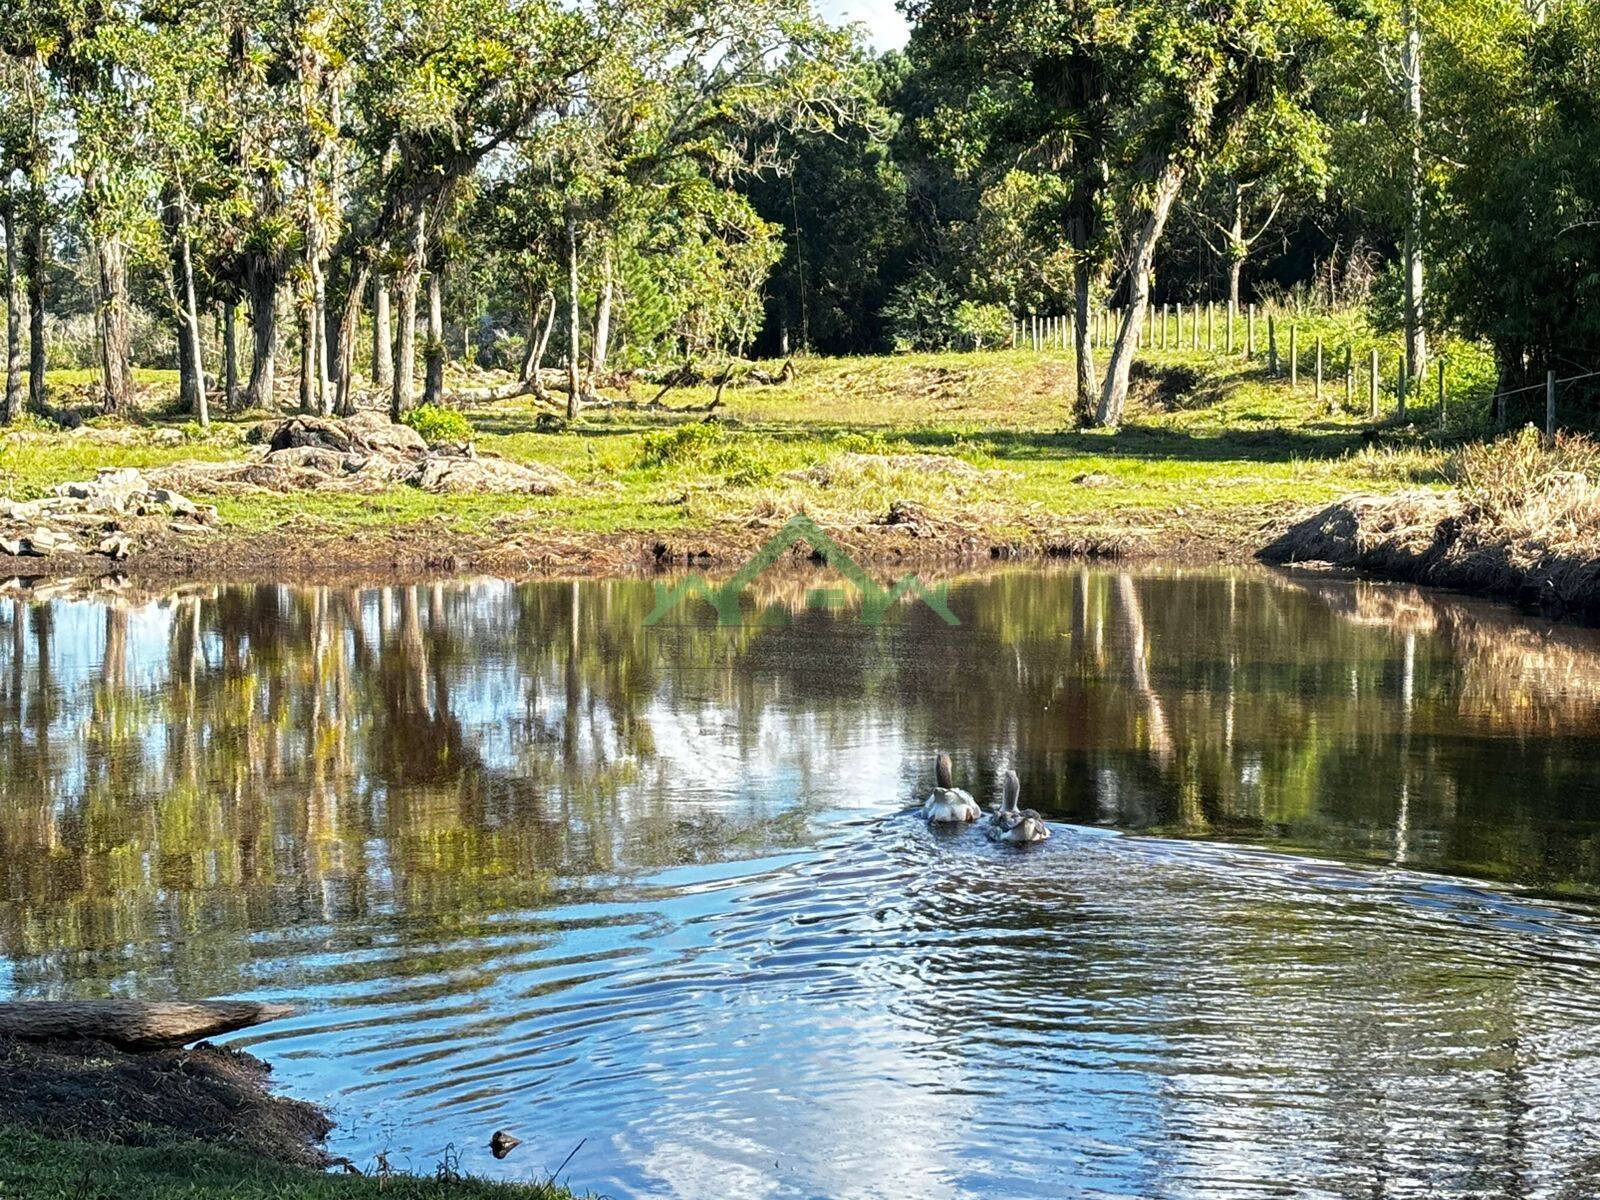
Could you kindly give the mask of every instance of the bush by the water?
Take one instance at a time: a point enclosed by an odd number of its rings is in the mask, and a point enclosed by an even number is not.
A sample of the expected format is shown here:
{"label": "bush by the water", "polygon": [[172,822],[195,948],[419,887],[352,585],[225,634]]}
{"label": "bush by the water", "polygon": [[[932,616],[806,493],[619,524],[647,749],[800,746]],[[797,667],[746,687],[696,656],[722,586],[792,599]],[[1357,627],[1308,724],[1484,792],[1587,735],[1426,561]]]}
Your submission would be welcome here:
{"label": "bush by the water", "polygon": [[421,404],[403,414],[402,422],[414,430],[429,444],[472,441],[475,430],[468,418],[457,410],[433,404]]}

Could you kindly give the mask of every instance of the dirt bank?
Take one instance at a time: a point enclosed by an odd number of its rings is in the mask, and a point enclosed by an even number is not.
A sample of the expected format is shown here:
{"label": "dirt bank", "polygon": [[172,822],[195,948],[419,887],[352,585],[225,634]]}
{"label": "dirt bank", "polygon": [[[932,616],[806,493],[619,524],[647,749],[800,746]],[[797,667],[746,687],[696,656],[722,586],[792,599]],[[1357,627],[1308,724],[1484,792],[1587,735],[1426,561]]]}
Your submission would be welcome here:
{"label": "dirt bank", "polygon": [[239,1050],[202,1043],[190,1049],[135,1053],[94,1041],[35,1043],[0,1038],[0,1124],[30,1129],[52,1137],[140,1144],[156,1133],[169,1133],[232,1146],[279,1161],[322,1168],[334,1162],[320,1146],[334,1123],[315,1105],[273,1094],[267,1087],[271,1069],[265,1062]]}
{"label": "dirt bank", "polygon": [[[775,515],[670,532],[592,532],[553,530],[510,516],[493,519],[483,532],[468,532],[439,519],[387,529],[350,529],[311,519],[261,532],[245,532],[214,524],[201,529],[150,527],[128,558],[59,551],[43,557],[12,557],[4,561],[4,572],[25,587],[63,579],[121,578],[140,585],[248,582],[336,583],[482,574],[521,579],[643,574],[684,569],[732,569],[745,562],[784,526]],[[844,525],[824,524],[827,534],[858,562],[886,570],[1009,560],[1169,558],[1186,561],[1244,560],[1260,542],[1258,516],[1207,529],[1170,529],[1092,524],[1011,524],[1004,527],[935,517],[914,505],[900,504],[875,519]],[[802,562],[810,552],[798,545],[789,556]]]}
{"label": "dirt bank", "polygon": [[1324,562],[1393,580],[1421,583],[1509,599],[1552,615],[1593,621],[1600,618],[1600,441],[1562,433],[1552,441],[1530,428],[1490,443],[1463,447],[1449,466],[1456,487],[1440,492],[1408,491],[1385,496],[1356,496],[1301,516],[1261,551],[1261,558],[1274,563]]}

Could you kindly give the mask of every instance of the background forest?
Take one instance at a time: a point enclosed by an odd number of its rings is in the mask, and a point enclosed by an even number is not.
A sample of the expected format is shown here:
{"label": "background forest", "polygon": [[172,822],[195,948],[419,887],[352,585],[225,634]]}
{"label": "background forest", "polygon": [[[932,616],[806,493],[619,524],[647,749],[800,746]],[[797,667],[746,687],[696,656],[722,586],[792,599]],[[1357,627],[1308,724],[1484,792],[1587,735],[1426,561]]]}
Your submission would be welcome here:
{"label": "background forest", "polygon": [[[1596,98],[1600,5],[1581,0],[904,0],[912,34],[905,50],[875,56],[858,31],[830,28],[801,0],[599,0],[571,6],[551,0],[20,0],[0,28],[0,188],[8,359],[3,419],[50,410],[45,371],[73,367],[93,404],[112,412],[132,402],[138,366],[178,369],[181,405],[205,422],[211,404],[343,412],[381,391],[396,418],[418,401],[444,399],[446,362],[506,369],[523,392],[563,391],[569,416],[616,369],[676,370],[749,356],[992,347],[1031,314],[1076,314],[1079,420],[1115,426],[1121,418],[1134,348],[1152,304],[1267,302],[1303,312],[1362,308],[1374,329],[1403,331],[1407,373],[1426,377],[1429,339],[1452,334],[1491,349],[1503,388],[1590,371],[1600,359],[1592,293],[1600,286]],[[1090,312],[1114,307],[1121,326],[1099,355],[1090,343]]]}

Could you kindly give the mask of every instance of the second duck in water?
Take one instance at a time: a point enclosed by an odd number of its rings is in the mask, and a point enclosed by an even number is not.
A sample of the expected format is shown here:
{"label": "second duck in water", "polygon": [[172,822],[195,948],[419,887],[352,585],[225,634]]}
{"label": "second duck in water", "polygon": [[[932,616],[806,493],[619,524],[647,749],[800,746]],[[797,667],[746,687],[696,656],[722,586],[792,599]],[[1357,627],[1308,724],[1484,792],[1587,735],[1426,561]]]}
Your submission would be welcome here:
{"label": "second duck in water", "polygon": [[936,760],[936,787],[923,803],[922,816],[931,823],[962,823],[977,820],[982,813],[971,795],[964,790],[954,787],[951,759],[947,753],[940,752]]}
{"label": "second duck in water", "polygon": [[1006,773],[1004,784],[1004,797],[1001,808],[989,817],[986,829],[987,836],[994,841],[1015,844],[1030,843],[1049,839],[1050,831],[1042,816],[1032,809],[1024,810],[1019,809],[1020,781],[1016,772],[1011,770]]}

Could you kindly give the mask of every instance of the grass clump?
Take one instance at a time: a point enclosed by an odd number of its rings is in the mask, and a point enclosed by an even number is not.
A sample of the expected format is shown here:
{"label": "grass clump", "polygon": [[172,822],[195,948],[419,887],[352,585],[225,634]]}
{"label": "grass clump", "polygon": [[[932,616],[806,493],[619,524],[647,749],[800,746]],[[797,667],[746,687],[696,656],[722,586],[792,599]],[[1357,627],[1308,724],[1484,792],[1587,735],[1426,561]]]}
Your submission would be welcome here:
{"label": "grass clump", "polygon": [[402,423],[412,428],[429,444],[445,442],[467,442],[474,438],[474,428],[469,419],[461,412],[455,409],[433,404],[421,404],[410,409],[402,416]]}
{"label": "grass clump", "polygon": [[22,1129],[0,1126],[0,1142],[7,1150],[0,1158],[0,1196],[47,1200],[195,1200],[199,1197],[226,1197],[230,1200],[357,1200],[368,1197],[390,1200],[572,1200],[573,1192],[555,1183],[510,1184],[485,1181],[462,1175],[446,1161],[430,1176],[402,1174],[334,1175],[283,1164],[226,1147],[153,1133],[147,1144],[135,1145],[61,1140]]}
{"label": "grass clump", "polygon": [[753,486],[771,479],[778,469],[765,439],[733,436],[721,422],[699,421],[648,434],[643,437],[637,462],[641,467],[657,469],[671,468],[721,476],[724,483],[737,487]]}

